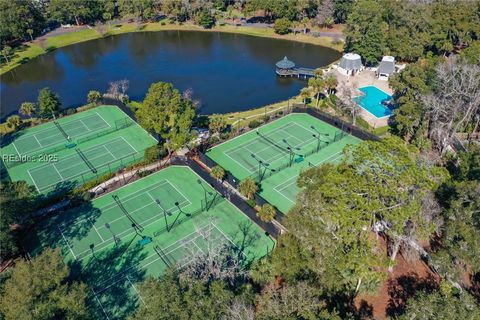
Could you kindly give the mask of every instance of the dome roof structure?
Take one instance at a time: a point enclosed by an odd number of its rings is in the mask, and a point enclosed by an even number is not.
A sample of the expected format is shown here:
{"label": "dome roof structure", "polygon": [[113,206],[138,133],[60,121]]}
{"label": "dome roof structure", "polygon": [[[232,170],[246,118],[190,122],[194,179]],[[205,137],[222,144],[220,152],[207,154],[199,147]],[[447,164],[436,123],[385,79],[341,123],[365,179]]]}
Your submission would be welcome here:
{"label": "dome roof structure", "polygon": [[291,61],[285,56],[284,58],[276,63],[276,67],[280,69],[291,69],[295,67],[295,63]]}

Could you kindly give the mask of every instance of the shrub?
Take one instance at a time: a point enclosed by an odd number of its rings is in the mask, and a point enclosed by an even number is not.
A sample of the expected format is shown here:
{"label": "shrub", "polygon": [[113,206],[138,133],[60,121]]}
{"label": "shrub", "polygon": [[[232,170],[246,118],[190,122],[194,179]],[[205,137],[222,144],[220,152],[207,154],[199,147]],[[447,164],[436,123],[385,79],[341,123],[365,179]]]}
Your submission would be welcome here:
{"label": "shrub", "polygon": [[246,178],[246,179],[241,181],[238,188],[239,192],[248,199],[253,199],[255,193],[257,192],[258,188],[257,184],[256,184],[255,180],[254,180],[250,178]]}
{"label": "shrub", "polygon": [[281,19],[276,19],[274,25],[274,29],[275,33],[283,35],[284,34],[286,34],[290,32],[291,25],[291,21],[285,18],[279,18]]}
{"label": "shrub", "polygon": [[264,204],[257,213],[257,215],[261,220],[265,222],[269,222],[272,221],[275,217],[276,213],[275,209],[272,205],[268,204]]}
{"label": "shrub", "polygon": [[215,21],[214,18],[208,9],[204,8],[198,15],[196,21],[199,25],[206,29],[210,29],[211,28],[215,25]]}
{"label": "shrub", "polygon": [[144,154],[144,163],[151,163],[156,161],[166,156],[167,152],[163,146],[157,145],[155,145],[145,149]]}
{"label": "shrub", "polygon": [[212,177],[218,180],[222,180],[224,178],[225,174],[225,170],[220,166],[217,165],[213,167],[210,174]]}
{"label": "shrub", "polygon": [[253,120],[249,122],[248,127],[251,129],[253,129],[258,127],[263,123],[258,120]]}

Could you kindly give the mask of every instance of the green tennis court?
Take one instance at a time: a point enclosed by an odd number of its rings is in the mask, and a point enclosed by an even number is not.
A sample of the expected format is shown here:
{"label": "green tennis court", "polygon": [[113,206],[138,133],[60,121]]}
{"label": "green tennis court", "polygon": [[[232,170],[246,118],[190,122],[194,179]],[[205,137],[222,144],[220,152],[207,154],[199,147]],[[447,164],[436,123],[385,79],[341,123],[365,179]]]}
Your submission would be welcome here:
{"label": "green tennis court", "polygon": [[46,194],[50,192],[62,192],[96,178],[106,173],[115,171],[130,164],[140,161],[143,157],[145,149],[158,142],[116,106],[100,106],[95,108],[66,117],[21,131],[10,137],[10,141],[0,149],[0,153],[10,179],[14,181],[23,180],[36,188],[39,193]]}
{"label": "green tennis court", "polygon": [[273,247],[274,243],[264,232],[190,169],[182,166],[172,166],[98,198],[86,205],[53,217],[40,224],[32,235],[30,246],[33,255],[46,246],[60,246],[67,262],[79,267],[79,276],[92,287],[91,308],[96,311],[97,318],[122,319],[132,312],[142,300],[137,291],[136,285],[148,276],[159,276],[169,268],[181,268],[190,262],[199,254],[205,254],[219,246],[227,245],[232,248],[247,262],[265,256]]}
{"label": "green tennis court", "polygon": [[61,119],[57,121],[58,125],[56,125],[53,121],[45,125],[46,127],[40,130],[27,134],[21,136],[12,143],[18,155],[23,155],[32,154],[60,144],[65,144],[66,136],[71,140],[75,140],[81,137],[89,135],[107,129],[111,128],[110,124],[105,121],[99,113],[95,112],[96,113],[86,114],[71,120]]}
{"label": "green tennis court", "polygon": [[223,143],[207,151],[206,155],[232,174],[239,180],[251,178],[261,184],[260,196],[278,208],[281,212],[286,213],[294,204],[299,191],[296,182],[300,171],[327,162],[338,162],[342,157],[342,149],[349,144],[358,144],[360,140],[308,114],[291,114]]}
{"label": "green tennis court", "polygon": [[119,159],[123,159],[138,153],[133,146],[129,144],[127,140],[122,136],[120,136],[83,150],[78,148],[76,153],[60,158],[57,162],[49,163],[27,170],[35,186],[39,192],[46,190],[64,181],[71,181],[80,176],[91,173],[96,174],[96,167],[100,167],[104,164],[114,162]]}

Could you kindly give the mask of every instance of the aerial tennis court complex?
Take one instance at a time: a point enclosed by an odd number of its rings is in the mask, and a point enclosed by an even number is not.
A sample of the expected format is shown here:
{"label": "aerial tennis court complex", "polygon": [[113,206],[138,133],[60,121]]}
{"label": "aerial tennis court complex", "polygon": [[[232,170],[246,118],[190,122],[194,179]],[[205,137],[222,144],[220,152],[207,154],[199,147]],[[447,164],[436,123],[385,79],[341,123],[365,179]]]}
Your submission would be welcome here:
{"label": "aerial tennis court complex", "polygon": [[98,198],[87,204],[42,222],[32,234],[30,248],[33,255],[40,251],[44,247],[61,247],[66,261],[91,288],[90,305],[97,318],[114,319],[123,319],[133,312],[139,304],[144,303],[138,291],[138,283],[148,276],[159,276],[169,268],[181,268],[187,265],[198,255],[213,254],[221,247],[225,246],[246,263],[264,256],[274,247],[274,241],[240,211],[225,199],[188,167],[182,166],[171,166]]}
{"label": "aerial tennis court complex", "polygon": [[344,131],[307,114],[293,113],[221,144],[207,151],[206,155],[240,181],[248,178],[252,178],[261,185],[260,195],[282,212],[286,213],[295,203],[296,197],[300,191],[296,184],[299,173],[303,170],[329,162],[339,162],[342,158],[342,150],[347,145],[359,144],[361,140],[348,134]]}
{"label": "aerial tennis court complex", "polygon": [[2,161],[7,170],[11,180],[24,180],[35,187],[39,193],[47,193],[66,185],[78,185],[142,159],[144,151],[147,147],[156,144],[156,140],[151,136],[116,106],[101,106],[18,132],[7,141],[1,149]]}

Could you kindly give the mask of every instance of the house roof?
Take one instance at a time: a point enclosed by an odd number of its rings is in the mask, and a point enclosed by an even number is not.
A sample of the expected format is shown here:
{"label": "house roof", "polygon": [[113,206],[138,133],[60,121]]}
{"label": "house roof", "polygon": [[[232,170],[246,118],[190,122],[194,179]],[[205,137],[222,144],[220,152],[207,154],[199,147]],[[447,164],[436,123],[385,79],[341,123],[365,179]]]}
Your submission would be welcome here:
{"label": "house roof", "polygon": [[361,69],[362,65],[361,59],[360,55],[353,53],[346,53],[342,58],[339,64],[340,67],[346,70],[356,70]]}
{"label": "house roof", "polygon": [[378,73],[381,74],[386,74],[390,75],[394,73],[395,69],[395,61],[394,57],[388,56],[384,56],[381,61],[378,69]]}

